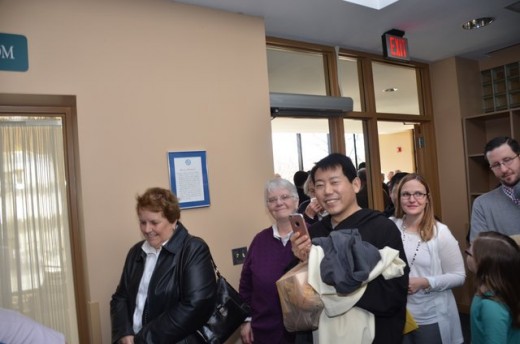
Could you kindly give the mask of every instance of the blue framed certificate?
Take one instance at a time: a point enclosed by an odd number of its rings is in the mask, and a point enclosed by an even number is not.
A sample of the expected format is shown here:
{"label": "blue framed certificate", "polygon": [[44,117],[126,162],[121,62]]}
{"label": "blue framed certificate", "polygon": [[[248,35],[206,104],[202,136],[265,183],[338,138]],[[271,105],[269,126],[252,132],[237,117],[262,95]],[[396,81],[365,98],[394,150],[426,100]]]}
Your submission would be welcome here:
{"label": "blue framed certificate", "polygon": [[206,155],[206,151],[187,151],[185,152],[168,152],[169,174],[171,191],[178,197],[181,209],[202,207],[206,207],[210,205],[209,188],[207,170]]}

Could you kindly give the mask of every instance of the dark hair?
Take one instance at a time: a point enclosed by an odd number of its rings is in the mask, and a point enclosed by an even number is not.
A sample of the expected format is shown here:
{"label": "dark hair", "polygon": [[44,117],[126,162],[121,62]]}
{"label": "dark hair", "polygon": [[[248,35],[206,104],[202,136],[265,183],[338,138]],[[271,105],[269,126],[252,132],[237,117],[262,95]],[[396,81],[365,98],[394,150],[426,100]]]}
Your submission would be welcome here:
{"label": "dark hair", "polygon": [[294,173],[293,179],[294,185],[299,188],[302,188],[304,184],[308,177],[309,173],[305,171],[298,171]]}
{"label": "dark hair", "polygon": [[[504,304],[508,307],[512,317],[512,323],[515,328],[520,328],[520,273],[520,249],[517,243],[510,237],[498,232],[491,231],[489,232],[481,232],[472,243],[472,252],[476,266],[475,285],[477,294],[500,302]],[[491,296],[482,295],[482,286],[495,294]]]}
{"label": "dark hair", "polygon": [[484,153],[485,155],[489,152],[505,144],[509,145],[511,147],[512,151],[516,153],[516,154],[520,154],[520,146],[518,142],[516,140],[506,136],[502,136],[500,137],[496,137],[490,140],[485,146]]}
{"label": "dark hair", "polygon": [[366,170],[366,168],[362,168],[357,171],[357,175],[363,183],[366,183],[367,179]]}
{"label": "dark hair", "polygon": [[425,179],[420,175],[415,173],[411,173],[404,176],[401,180],[398,185],[397,202],[395,214],[396,218],[402,218],[405,214],[402,207],[401,202],[401,191],[404,184],[411,180],[415,180],[422,184],[425,188],[426,194],[426,200],[427,202],[425,206],[424,213],[418,227],[419,227],[420,231],[419,232],[420,236],[423,241],[429,241],[434,235],[434,229],[436,221],[434,213],[433,204],[430,192],[430,189]]}
{"label": "dark hair", "polygon": [[141,210],[146,210],[154,212],[161,212],[166,219],[171,223],[173,223],[180,218],[180,209],[178,199],[170,190],[158,187],[154,187],[146,190],[144,194],[136,197],[137,202],[136,209],[137,213]]}
{"label": "dark hair", "polygon": [[399,173],[395,173],[388,183],[388,187],[390,192],[392,192],[393,188],[398,185],[402,178],[408,174],[410,174],[406,172],[397,172]]}
{"label": "dark hair", "polygon": [[326,170],[335,168],[340,166],[344,174],[348,179],[351,183],[357,176],[357,172],[355,167],[351,159],[343,154],[337,153],[333,153],[317,162],[311,171],[311,177],[313,182],[315,183],[315,174],[318,169]]}
{"label": "dark hair", "polygon": [[361,162],[360,164],[359,162],[358,169],[358,170],[364,168],[366,168],[366,162]]}

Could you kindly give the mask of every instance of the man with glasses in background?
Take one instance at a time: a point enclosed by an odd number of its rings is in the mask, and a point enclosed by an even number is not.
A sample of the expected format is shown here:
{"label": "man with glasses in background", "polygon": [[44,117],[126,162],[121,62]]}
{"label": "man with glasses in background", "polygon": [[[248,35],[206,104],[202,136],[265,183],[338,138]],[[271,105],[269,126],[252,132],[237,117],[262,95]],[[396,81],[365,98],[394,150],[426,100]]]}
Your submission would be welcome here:
{"label": "man with glasses in background", "polygon": [[496,137],[489,141],[485,147],[485,157],[489,164],[490,168],[501,183],[499,187],[476,198],[473,204],[471,219],[470,237],[470,241],[473,241],[481,231],[496,231],[508,235],[520,235],[520,150],[519,143],[515,140],[509,137]]}

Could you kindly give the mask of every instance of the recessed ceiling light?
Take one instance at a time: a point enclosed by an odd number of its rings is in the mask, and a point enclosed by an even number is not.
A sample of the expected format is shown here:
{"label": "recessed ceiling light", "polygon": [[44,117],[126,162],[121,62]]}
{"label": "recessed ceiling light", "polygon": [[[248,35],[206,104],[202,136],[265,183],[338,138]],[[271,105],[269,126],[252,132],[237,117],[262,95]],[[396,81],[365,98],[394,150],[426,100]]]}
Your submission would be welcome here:
{"label": "recessed ceiling light", "polygon": [[493,17],[483,17],[481,18],[473,19],[463,24],[462,25],[463,29],[469,30],[476,29],[486,26],[493,22],[496,19]]}
{"label": "recessed ceiling light", "polygon": [[386,88],[388,89],[384,89],[383,92],[394,92],[398,91],[398,88]]}

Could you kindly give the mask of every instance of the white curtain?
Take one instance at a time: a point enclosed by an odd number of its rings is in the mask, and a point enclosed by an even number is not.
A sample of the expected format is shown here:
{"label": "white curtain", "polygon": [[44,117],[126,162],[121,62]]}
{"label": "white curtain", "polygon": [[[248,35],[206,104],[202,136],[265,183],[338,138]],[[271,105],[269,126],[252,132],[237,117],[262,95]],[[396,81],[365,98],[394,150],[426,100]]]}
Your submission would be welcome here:
{"label": "white curtain", "polygon": [[14,117],[0,117],[0,307],[16,310],[47,326],[65,334],[68,343],[79,343],[74,293],[70,243],[66,183],[64,146],[61,119],[57,117]]}

